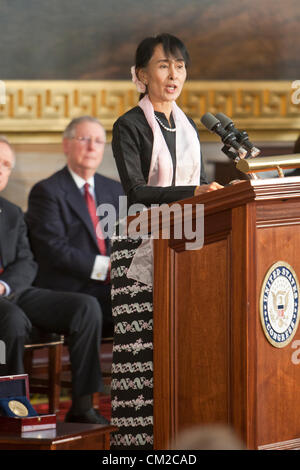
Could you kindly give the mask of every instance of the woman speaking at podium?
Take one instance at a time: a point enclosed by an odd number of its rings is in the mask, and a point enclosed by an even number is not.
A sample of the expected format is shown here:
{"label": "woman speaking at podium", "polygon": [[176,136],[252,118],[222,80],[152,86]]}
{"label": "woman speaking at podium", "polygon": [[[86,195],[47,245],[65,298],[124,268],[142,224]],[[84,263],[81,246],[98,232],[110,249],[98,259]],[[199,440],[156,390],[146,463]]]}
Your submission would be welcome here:
{"label": "woman speaking at podium", "polygon": [[[217,182],[207,184],[196,125],[175,103],[181,92],[186,79],[189,57],[185,45],[177,38],[167,33],[144,39],[137,48],[135,65],[131,70],[133,80],[141,94],[139,104],[119,118],[114,125],[112,147],[122,185],[128,198],[128,205],[139,203],[147,207],[156,204],[168,203],[222,188]],[[152,306],[152,283],[148,267],[142,263],[148,257],[138,256],[141,262],[138,270],[143,276],[139,278],[132,274],[132,262],[142,241],[119,236],[113,239],[111,261],[112,305],[115,328],[111,390],[112,404],[112,423],[120,429],[112,435],[111,449],[153,449],[153,355],[152,332],[153,323]]]}

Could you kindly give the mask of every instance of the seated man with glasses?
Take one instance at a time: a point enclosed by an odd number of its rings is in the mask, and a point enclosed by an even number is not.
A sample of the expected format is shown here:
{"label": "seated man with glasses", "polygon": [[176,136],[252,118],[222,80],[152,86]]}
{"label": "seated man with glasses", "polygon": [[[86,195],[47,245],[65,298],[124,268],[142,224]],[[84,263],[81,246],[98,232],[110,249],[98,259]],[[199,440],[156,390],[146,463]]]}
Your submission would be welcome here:
{"label": "seated man with glasses", "polygon": [[88,115],[71,120],[63,135],[63,147],[66,158],[66,166],[48,178],[37,183],[32,189],[29,196],[28,211],[26,217],[32,249],[39,267],[35,282],[36,286],[62,291],[84,292],[97,298],[102,310],[104,323],[103,327],[105,336],[112,335],[113,327],[110,298],[110,241],[96,213],[96,208],[102,204],[108,204],[115,209],[117,215],[119,204],[119,196],[124,193],[119,183],[96,172],[103,159],[106,138],[104,129],[98,120]]}
{"label": "seated man with glasses", "polygon": [[7,375],[24,374],[23,360],[24,346],[29,339],[32,331],[32,325],[45,332],[67,335],[72,375],[72,405],[66,416],[65,420],[69,422],[80,422],[96,424],[105,424],[109,422],[93,408],[92,393],[102,391],[102,379],[99,356],[102,327],[102,316],[99,304],[94,297],[82,293],[72,292],[55,292],[49,289],[43,289],[32,286],[37,270],[37,266],[30,248],[24,216],[20,208],[3,197],[1,193],[7,186],[15,161],[15,157],[13,149],[8,141],[4,136],[0,136],[0,340],[5,352],[0,361],[0,376]]}

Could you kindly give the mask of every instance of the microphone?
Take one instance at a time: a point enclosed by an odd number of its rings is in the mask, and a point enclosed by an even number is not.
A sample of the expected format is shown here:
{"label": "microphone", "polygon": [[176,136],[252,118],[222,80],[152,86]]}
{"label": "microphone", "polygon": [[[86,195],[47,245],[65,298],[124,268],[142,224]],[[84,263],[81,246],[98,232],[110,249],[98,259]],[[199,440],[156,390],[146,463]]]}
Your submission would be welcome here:
{"label": "microphone", "polygon": [[252,157],[256,157],[262,152],[252,144],[249,140],[249,139],[248,135],[246,131],[240,131],[236,129],[233,122],[229,117],[222,113],[218,113],[217,115],[216,113],[216,118],[220,121],[225,130],[233,132],[236,137],[237,141],[249,151]]}
{"label": "microphone", "polygon": [[238,142],[234,132],[230,130],[225,130],[220,121],[220,120],[210,113],[205,113],[201,119],[201,123],[210,131],[215,133],[220,136],[223,143],[228,147],[232,147],[237,151],[239,158],[245,158],[248,152],[242,145]]}

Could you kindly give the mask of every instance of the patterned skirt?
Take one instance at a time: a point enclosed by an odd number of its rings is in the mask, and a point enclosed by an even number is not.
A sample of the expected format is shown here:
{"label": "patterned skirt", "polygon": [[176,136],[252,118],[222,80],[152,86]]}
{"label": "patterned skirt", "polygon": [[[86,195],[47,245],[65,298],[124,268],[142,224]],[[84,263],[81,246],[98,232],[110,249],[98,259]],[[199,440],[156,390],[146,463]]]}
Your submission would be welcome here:
{"label": "patterned skirt", "polygon": [[112,313],[114,321],[114,339],[112,372],[111,395],[112,415],[111,424],[118,427],[118,431],[111,434],[111,450],[128,450],[153,449],[153,317],[152,286],[127,278],[127,272],[133,257],[141,241],[115,237],[112,241],[111,264],[112,299]]}

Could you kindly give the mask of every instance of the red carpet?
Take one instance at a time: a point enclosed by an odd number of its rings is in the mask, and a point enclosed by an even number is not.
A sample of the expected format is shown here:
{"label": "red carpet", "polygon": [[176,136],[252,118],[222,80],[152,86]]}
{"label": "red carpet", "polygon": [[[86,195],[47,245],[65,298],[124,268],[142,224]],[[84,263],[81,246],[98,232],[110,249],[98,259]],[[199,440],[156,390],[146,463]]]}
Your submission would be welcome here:
{"label": "red carpet", "polygon": [[[101,396],[99,400],[99,411],[106,419],[110,420],[111,416],[111,403],[110,396]],[[60,409],[58,413],[57,412],[57,417],[58,421],[64,421],[64,418],[71,405],[71,401],[67,400],[62,400],[60,403]],[[48,414],[48,403],[43,403],[37,404],[33,403],[33,406],[38,413],[39,414]]]}

